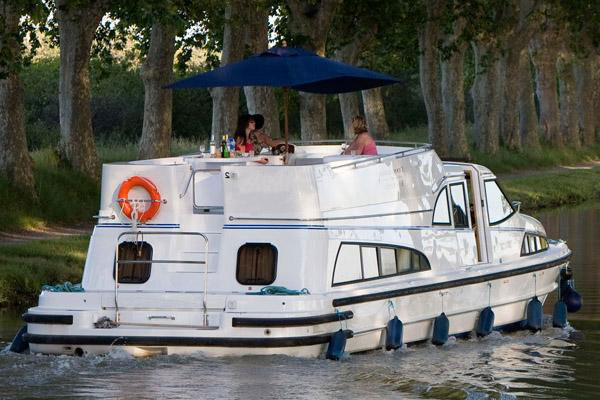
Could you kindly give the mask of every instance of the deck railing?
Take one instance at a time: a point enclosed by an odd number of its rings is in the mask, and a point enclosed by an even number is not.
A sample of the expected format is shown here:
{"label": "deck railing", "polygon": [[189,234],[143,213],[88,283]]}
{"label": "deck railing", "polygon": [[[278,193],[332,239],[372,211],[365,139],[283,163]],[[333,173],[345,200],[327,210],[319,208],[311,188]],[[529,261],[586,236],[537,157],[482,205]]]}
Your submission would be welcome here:
{"label": "deck railing", "polygon": [[[117,237],[115,253],[115,321],[118,324],[125,324],[120,321],[119,302],[118,298],[119,294],[119,265],[136,264],[144,263],[147,264],[196,264],[205,266],[204,286],[203,295],[203,327],[208,328],[207,300],[208,278],[208,251],[209,241],[207,236],[198,232],[183,232],[161,231],[143,231],[136,230],[123,232]],[[135,236],[136,242],[141,237],[148,235],[171,235],[194,236],[201,237],[204,241],[204,261],[184,260],[121,260],[119,257],[119,246],[122,238],[129,235]]]}

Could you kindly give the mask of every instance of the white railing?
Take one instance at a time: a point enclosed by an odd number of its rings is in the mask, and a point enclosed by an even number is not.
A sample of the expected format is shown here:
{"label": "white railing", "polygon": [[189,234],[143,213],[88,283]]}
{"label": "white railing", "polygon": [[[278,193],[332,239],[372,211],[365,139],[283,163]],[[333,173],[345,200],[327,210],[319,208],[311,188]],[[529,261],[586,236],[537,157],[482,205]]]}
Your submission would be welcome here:
{"label": "white railing", "polygon": [[[115,322],[118,324],[123,324],[120,320],[119,303],[118,299],[119,293],[119,264],[125,265],[130,264],[202,264],[205,266],[203,298],[203,327],[208,327],[207,301],[208,279],[208,251],[209,241],[207,236],[198,232],[147,231],[141,231],[140,230],[123,232],[118,236],[115,251]],[[135,235],[135,241],[137,242],[139,238],[143,241],[143,236],[148,235],[172,235],[195,236],[201,237],[204,241],[204,261],[184,260],[119,260],[119,245],[123,237],[128,235]]]}

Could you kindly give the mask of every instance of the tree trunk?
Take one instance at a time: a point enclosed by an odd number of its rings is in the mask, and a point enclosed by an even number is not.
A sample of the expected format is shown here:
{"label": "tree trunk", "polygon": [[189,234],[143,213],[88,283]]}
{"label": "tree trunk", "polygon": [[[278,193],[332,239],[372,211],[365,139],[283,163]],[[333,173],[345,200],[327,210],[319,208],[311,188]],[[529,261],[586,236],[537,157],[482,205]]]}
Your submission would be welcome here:
{"label": "tree trunk", "polygon": [[559,107],[557,89],[556,50],[555,44],[558,39],[553,31],[549,29],[534,36],[531,42],[530,50],[536,73],[536,90],[539,103],[540,113],[540,124],[543,130],[545,140],[554,146],[562,146],[563,143],[559,128]]}
{"label": "tree trunk", "polygon": [[[222,136],[226,134],[233,135],[236,127],[239,107],[239,88],[215,88],[210,91],[213,100],[211,136],[218,144],[221,140]],[[221,66],[241,60],[243,55],[244,45],[244,27],[242,21],[247,17],[244,15],[245,7],[245,2],[241,0],[232,0],[226,5],[225,18],[225,24],[223,40],[223,46],[221,58]]]}
{"label": "tree trunk", "polygon": [[[303,36],[308,39],[305,47],[319,55],[324,56],[328,33],[337,7],[342,0],[323,0],[319,2],[307,2],[300,0],[286,0],[290,13],[289,29],[293,34]],[[326,119],[325,95],[300,92],[300,104],[301,134],[302,140],[321,140],[327,138]]]}
{"label": "tree trunk", "polygon": [[533,88],[533,78],[529,54],[527,48],[520,50],[519,59],[518,72],[513,79],[518,80],[518,89],[516,93],[517,97],[517,103],[519,114],[519,131],[523,146],[527,148],[539,148],[540,143],[537,125],[537,116]]}
{"label": "tree trunk", "polygon": [[437,48],[437,44],[440,36],[439,25],[438,21],[435,21],[441,11],[437,1],[433,0],[426,0],[427,12],[427,20],[418,32],[419,52],[419,68],[420,82],[428,118],[428,137],[430,142],[440,157],[445,158],[449,153],[448,143],[445,134],[445,121],[440,88],[439,67],[439,53]]}
{"label": "tree trunk", "polygon": [[344,137],[346,140],[350,140],[354,138],[354,132],[352,128],[352,118],[360,114],[360,100],[356,92],[352,92],[348,93],[338,94],[340,105],[344,129]]}
{"label": "tree trunk", "polygon": [[[7,178],[10,183],[20,188],[29,195],[36,198],[35,185],[32,169],[32,161],[27,148],[25,129],[23,97],[23,87],[19,76],[16,71],[17,67],[12,69],[9,60],[9,65],[0,65],[0,74],[6,78],[0,80],[0,175]],[[18,54],[20,50],[20,43],[16,40],[20,15],[6,1],[0,1],[0,29],[6,36],[0,38],[0,54]],[[8,34],[14,34],[9,37]]]}
{"label": "tree trunk", "polygon": [[500,105],[500,95],[497,82],[499,73],[499,61],[494,59],[491,52],[492,46],[480,43],[473,43],[475,59],[475,78],[471,92],[473,98],[474,112],[475,136],[478,150],[490,154],[495,154],[499,148],[499,127]]}
{"label": "tree trunk", "polygon": [[383,104],[382,87],[362,91],[362,96],[365,115],[368,130],[373,137],[380,140],[386,140],[389,136],[389,127],[386,119],[384,103]]}
{"label": "tree trunk", "polygon": [[[352,118],[360,114],[360,100],[356,92],[352,92],[348,93],[342,93],[338,94],[340,105],[344,130],[344,138],[347,140],[352,140],[355,135],[352,128]],[[366,35],[355,35],[352,41],[336,51],[334,59],[338,61],[353,65],[357,64],[362,42],[360,38]]]}
{"label": "tree trunk", "polygon": [[580,148],[581,142],[579,135],[579,130],[575,95],[576,87],[572,54],[562,53],[558,61],[559,83],[560,125],[560,130],[563,142],[575,148]]}
{"label": "tree trunk", "polygon": [[175,51],[175,28],[171,26],[158,22],[153,24],[149,51],[141,70],[141,76],[144,83],[145,95],[143,128],[139,152],[139,159],[159,158],[170,156],[170,151],[172,127],[172,90],[163,87],[173,81],[173,63]]}
{"label": "tree trunk", "polygon": [[[594,110],[600,110],[600,56],[596,56],[592,58],[596,61],[591,63],[592,69],[593,90],[592,101],[594,105]],[[595,112],[595,137],[598,142],[600,139],[600,112]]]}
{"label": "tree trunk", "polygon": [[60,121],[61,139],[61,154],[71,165],[75,169],[89,176],[97,178],[99,174],[99,164],[94,139],[91,117],[89,63],[91,46],[94,35],[104,13],[106,2],[100,1],[90,2],[87,7],[79,6],[67,0],[57,0],[57,17],[59,26],[60,42],[60,69],[59,92]]}
{"label": "tree trunk", "polygon": [[500,136],[504,144],[509,150],[521,151],[521,138],[519,128],[519,122],[518,99],[514,97],[519,90],[520,79],[517,79],[519,73],[520,49],[515,47],[506,49],[505,55],[500,59],[500,71],[501,77],[499,78],[502,108],[501,106],[500,129]]}
{"label": "tree trunk", "polygon": [[[444,136],[448,140],[449,154],[453,159],[470,159],[469,147],[466,135],[465,124],[464,72],[464,61],[466,48],[466,44],[460,44],[450,58],[441,62],[441,70],[442,74],[441,87],[441,93],[443,102],[443,106],[446,119],[445,124],[445,132]],[[460,25],[455,29],[463,29]],[[448,39],[454,39],[453,35]]]}
{"label": "tree trunk", "polygon": [[593,69],[593,56],[589,56],[581,59],[575,63],[574,70],[576,85],[575,89],[576,93],[578,124],[581,134],[583,144],[587,146],[592,145],[595,141],[595,133],[596,117],[594,109],[594,90]]}
{"label": "tree trunk", "polygon": [[[265,117],[264,129],[271,137],[276,138],[281,137],[279,114],[277,102],[273,88],[263,87],[244,87],[244,91],[249,114],[261,114]],[[249,22],[250,25],[246,31],[246,43],[252,53],[259,53],[268,50],[268,25],[269,9],[265,7],[261,7],[258,5],[252,8],[254,15]]]}

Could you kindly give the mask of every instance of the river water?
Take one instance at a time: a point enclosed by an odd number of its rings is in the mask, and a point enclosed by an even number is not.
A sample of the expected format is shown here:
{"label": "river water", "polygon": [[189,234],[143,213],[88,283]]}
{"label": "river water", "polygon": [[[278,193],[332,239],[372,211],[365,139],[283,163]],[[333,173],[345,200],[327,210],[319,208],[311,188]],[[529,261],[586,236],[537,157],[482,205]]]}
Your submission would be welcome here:
{"label": "river water", "polygon": [[[571,327],[564,329],[551,328],[549,319],[555,299],[551,296],[545,306],[546,328],[535,335],[524,331],[508,334],[495,333],[484,339],[453,340],[441,347],[423,344],[408,347],[395,352],[376,351],[350,356],[338,363],[321,359],[311,360],[280,356],[254,357],[208,358],[201,356],[159,356],[142,359],[134,359],[119,351],[103,356],[86,357],[21,355],[4,352],[0,355],[0,398],[151,398],[254,399],[277,398],[326,399],[370,398],[501,399],[530,398],[575,399],[600,398],[600,254],[600,203],[571,209],[554,210],[536,215],[546,227],[549,237],[566,239],[574,254],[572,261],[577,290],[583,295],[584,306],[578,313],[569,315]],[[5,311],[0,314],[0,348],[5,347],[21,324],[18,313]]]}

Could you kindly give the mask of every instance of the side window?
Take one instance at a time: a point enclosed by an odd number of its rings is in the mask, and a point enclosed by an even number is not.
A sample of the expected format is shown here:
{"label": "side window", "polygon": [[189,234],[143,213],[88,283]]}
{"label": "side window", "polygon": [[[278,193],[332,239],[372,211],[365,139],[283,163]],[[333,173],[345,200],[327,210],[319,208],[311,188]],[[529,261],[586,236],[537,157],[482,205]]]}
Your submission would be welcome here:
{"label": "side window", "polygon": [[523,239],[521,251],[521,256],[533,254],[547,250],[549,246],[547,239],[543,236],[538,235],[534,234],[526,233]]}
{"label": "side window", "polygon": [[497,224],[505,220],[515,212],[510,203],[498,185],[495,180],[489,180],[485,182],[486,199],[489,222],[490,225]]}
{"label": "side window", "polygon": [[[136,284],[140,284],[145,283],[150,278],[152,263],[141,261],[151,261],[153,256],[153,249],[151,245],[144,241],[138,241],[136,242],[125,242],[119,243],[117,257],[118,267],[118,279],[119,283]],[[113,280],[115,275],[113,270]]]}
{"label": "side window", "polygon": [[468,213],[466,195],[465,191],[464,184],[460,183],[450,185],[451,196],[452,200],[452,209],[454,224],[455,227],[460,228],[469,228]]}
{"label": "side window", "polygon": [[374,278],[379,276],[378,264],[377,253],[377,248],[373,247],[361,246],[362,260],[363,271],[364,279]]}
{"label": "side window", "polygon": [[277,259],[278,253],[276,247],[269,243],[246,243],[239,248],[237,256],[236,277],[237,281],[243,285],[268,285],[274,282],[276,275]]}
{"label": "side window", "polygon": [[381,274],[382,276],[393,275],[397,273],[396,260],[396,253],[395,249],[391,248],[380,248]]}
{"label": "side window", "polygon": [[353,283],[365,280],[369,280],[428,270],[430,269],[430,265],[426,257],[421,253],[413,249],[401,247],[379,246],[372,244],[346,243],[342,243],[338,251],[334,268],[333,286],[349,283]]}
{"label": "side window", "polygon": [[360,250],[360,246],[355,244],[341,244],[336,260],[334,280],[333,283],[336,284],[360,280],[362,279],[361,265]]}
{"label": "side window", "polygon": [[438,195],[434,209],[433,220],[433,225],[451,225],[449,210],[448,201],[448,196],[446,187],[445,187]]}

